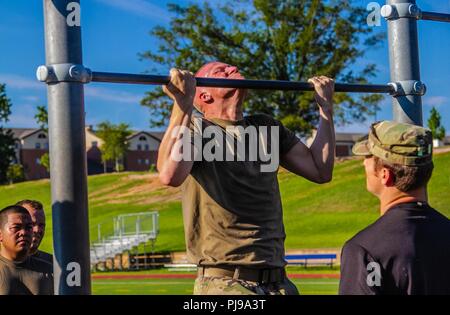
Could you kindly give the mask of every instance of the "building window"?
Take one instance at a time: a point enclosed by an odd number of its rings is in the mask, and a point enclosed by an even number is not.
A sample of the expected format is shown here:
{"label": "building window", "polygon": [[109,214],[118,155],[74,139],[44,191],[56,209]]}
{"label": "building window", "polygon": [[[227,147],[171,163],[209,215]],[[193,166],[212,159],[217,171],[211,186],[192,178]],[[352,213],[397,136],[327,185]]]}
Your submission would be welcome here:
{"label": "building window", "polygon": [[49,149],[49,144],[47,141],[45,144],[44,142],[44,147],[45,149]]}
{"label": "building window", "polygon": [[36,164],[39,165],[41,164],[40,158],[37,158],[36,160]]}
{"label": "building window", "polygon": [[92,147],[97,147],[98,146],[98,142],[96,141],[92,141],[91,144]]}
{"label": "building window", "polygon": [[35,143],[35,149],[41,149],[41,144],[39,143]]}
{"label": "building window", "polygon": [[145,146],[145,151],[149,151],[149,146],[147,143]]}
{"label": "building window", "polygon": [[141,151],[142,149],[142,147],[139,143],[137,146],[137,150]]}
{"label": "building window", "polygon": [[42,133],[38,135],[38,138],[41,139],[46,139],[47,138],[45,134]]}
{"label": "building window", "polygon": [[137,160],[137,161],[140,166],[142,164],[142,160],[140,159]]}
{"label": "building window", "polygon": [[16,142],[15,145],[15,149],[19,149],[19,143]]}
{"label": "building window", "polygon": [[139,141],[147,141],[146,137],[144,136],[140,136],[139,139]]}
{"label": "building window", "polygon": [[149,162],[149,159],[145,159],[145,164],[147,165],[151,164]]}

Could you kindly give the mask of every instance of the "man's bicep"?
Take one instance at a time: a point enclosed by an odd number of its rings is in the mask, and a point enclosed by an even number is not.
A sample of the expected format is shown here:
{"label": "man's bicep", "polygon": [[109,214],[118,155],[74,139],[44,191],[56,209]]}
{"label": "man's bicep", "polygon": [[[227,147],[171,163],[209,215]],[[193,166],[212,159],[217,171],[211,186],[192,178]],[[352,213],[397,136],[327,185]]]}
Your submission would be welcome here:
{"label": "man's bicep", "polygon": [[314,162],[310,149],[306,145],[299,141],[285,154],[281,158],[281,165],[288,170],[293,173],[314,182],[320,182],[320,175]]}

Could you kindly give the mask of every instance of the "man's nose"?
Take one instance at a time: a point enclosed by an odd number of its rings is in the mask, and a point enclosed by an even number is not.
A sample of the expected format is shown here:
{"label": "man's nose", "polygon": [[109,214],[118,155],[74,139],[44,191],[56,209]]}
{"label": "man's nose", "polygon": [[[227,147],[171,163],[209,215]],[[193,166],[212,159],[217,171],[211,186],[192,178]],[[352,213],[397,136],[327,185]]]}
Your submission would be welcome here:
{"label": "man's nose", "polygon": [[226,73],[229,75],[233,73],[234,73],[238,72],[238,68],[235,66],[228,66],[226,69]]}
{"label": "man's nose", "polygon": [[31,230],[30,230],[26,228],[23,228],[19,230],[19,236],[23,236],[30,235],[32,234]]}

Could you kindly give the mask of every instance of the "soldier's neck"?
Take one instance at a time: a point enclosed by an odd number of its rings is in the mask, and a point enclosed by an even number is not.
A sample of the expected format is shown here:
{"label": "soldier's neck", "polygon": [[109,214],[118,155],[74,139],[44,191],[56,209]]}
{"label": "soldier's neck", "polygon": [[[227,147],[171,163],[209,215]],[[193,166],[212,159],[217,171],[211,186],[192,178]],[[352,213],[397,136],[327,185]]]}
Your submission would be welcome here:
{"label": "soldier's neck", "polygon": [[8,251],[2,246],[0,246],[0,255],[4,258],[10,261],[18,263],[23,262],[27,257],[27,255],[18,255],[15,253],[11,253]]}
{"label": "soldier's neck", "polygon": [[382,194],[379,199],[380,199],[380,212],[381,216],[385,214],[389,209],[396,205],[403,203],[415,202],[419,201],[427,203],[428,201],[426,187],[422,187],[408,192],[402,192],[395,188],[386,189]]}

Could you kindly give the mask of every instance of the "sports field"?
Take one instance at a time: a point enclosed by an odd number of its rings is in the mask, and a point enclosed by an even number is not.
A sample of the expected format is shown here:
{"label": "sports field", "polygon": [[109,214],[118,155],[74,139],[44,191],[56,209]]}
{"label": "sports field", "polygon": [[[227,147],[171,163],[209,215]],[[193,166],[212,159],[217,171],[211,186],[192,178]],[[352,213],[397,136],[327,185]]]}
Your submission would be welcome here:
{"label": "sports field", "polygon": [[[92,275],[92,284],[93,294],[101,295],[192,295],[195,273],[189,272],[146,271],[147,272],[107,273],[97,273]],[[302,295],[332,295],[338,292],[339,275],[337,270],[300,270],[296,270],[288,271],[289,278],[297,287]]]}
{"label": "sports field", "polygon": [[[332,182],[324,185],[314,184],[287,172],[281,172],[279,177],[284,213],[284,219],[287,237],[286,242],[286,249],[339,248],[352,236],[366,226],[374,222],[379,217],[378,200],[366,191],[364,171],[361,160],[351,160],[336,164]],[[89,176],[89,220],[92,240],[97,236],[97,223],[112,222],[112,217],[120,214],[156,210],[160,212],[160,232],[156,244],[155,251],[185,251],[185,246],[181,206],[181,194],[178,188],[166,188],[157,182],[156,174],[142,173],[114,173],[102,175]],[[46,234],[41,245],[41,249],[48,252],[53,252],[52,243],[52,226],[50,184],[48,180],[40,180],[10,185],[0,186],[0,202],[2,207],[14,203],[22,199],[36,199],[42,201],[46,211],[47,221]],[[428,188],[430,203],[445,215],[450,216],[450,152],[434,155],[435,170]]]}

